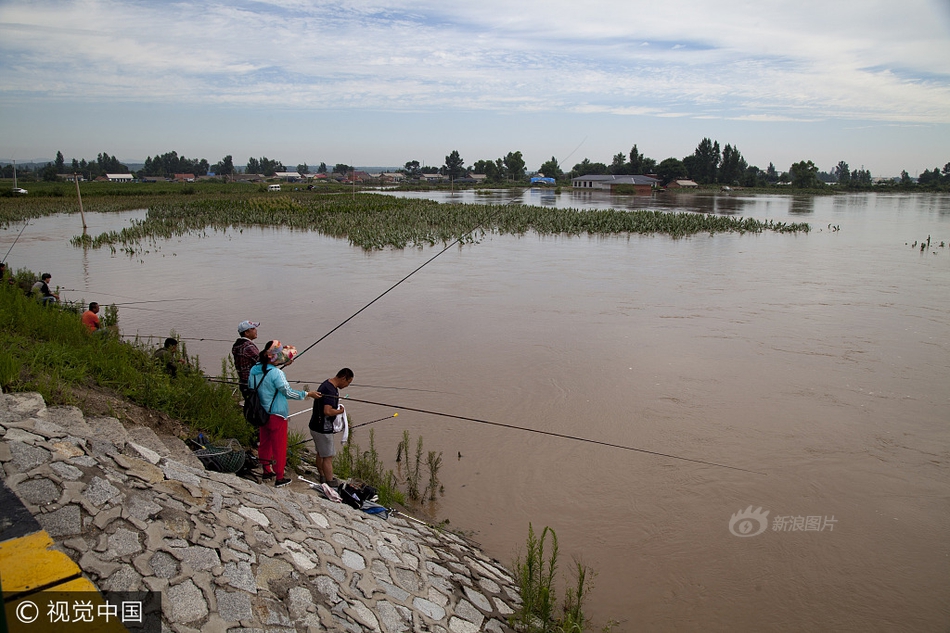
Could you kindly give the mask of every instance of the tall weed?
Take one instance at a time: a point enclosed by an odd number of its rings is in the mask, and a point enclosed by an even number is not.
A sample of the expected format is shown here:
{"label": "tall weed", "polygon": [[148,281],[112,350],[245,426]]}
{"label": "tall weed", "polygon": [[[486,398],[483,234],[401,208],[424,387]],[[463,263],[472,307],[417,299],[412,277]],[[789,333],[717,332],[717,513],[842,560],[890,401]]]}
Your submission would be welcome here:
{"label": "tall weed", "polygon": [[[575,561],[575,585],[567,589],[559,615],[556,595],[555,580],[559,553],[557,536],[553,529],[545,527],[538,538],[530,522],[525,555],[514,563],[515,576],[519,584],[522,604],[518,611],[509,619],[513,627],[524,633],[580,633],[589,628],[589,622],[583,612],[583,604],[590,587],[590,577],[593,573],[587,566]],[[547,540],[550,535],[550,551],[546,552]],[[608,631],[614,623],[608,623],[603,630]]]}

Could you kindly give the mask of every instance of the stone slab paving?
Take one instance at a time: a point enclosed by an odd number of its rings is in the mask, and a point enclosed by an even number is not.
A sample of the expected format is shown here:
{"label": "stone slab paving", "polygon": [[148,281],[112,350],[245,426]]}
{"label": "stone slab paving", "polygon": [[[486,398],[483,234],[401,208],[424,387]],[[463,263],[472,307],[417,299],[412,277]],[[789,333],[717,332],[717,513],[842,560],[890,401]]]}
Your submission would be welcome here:
{"label": "stone slab paving", "polygon": [[74,407],[46,407],[39,394],[0,394],[0,462],[4,481],[56,542],[100,589],[120,591],[148,590],[162,592],[163,632],[219,631],[233,633],[256,631],[444,632],[510,631],[507,620],[521,602],[511,572],[460,537],[394,516],[385,521],[307,492],[262,485],[230,475],[203,470],[180,440],[160,438],[147,428],[125,428],[116,418],[86,418]]}

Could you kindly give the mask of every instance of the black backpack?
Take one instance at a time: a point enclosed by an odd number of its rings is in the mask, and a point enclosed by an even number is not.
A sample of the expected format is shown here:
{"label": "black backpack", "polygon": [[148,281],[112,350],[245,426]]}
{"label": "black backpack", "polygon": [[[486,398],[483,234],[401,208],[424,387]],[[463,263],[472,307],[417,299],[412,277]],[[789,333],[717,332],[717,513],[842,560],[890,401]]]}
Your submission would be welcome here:
{"label": "black backpack", "polygon": [[260,428],[267,424],[269,420],[270,412],[264,409],[260,399],[259,390],[260,385],[269,370],[268,368],[263,373],[259,382],[255,389],[247,389],[245,396],[243,408],[243,414],[247,422],[256,428]]}
{"label": "black backpack", "polygon": [[376,489],[361,481],[357,480],[349,482],[343,482],[338,486],[337,491],[341,498],[342,502],[356,509],[362,509],[363,503],[377,495]]}

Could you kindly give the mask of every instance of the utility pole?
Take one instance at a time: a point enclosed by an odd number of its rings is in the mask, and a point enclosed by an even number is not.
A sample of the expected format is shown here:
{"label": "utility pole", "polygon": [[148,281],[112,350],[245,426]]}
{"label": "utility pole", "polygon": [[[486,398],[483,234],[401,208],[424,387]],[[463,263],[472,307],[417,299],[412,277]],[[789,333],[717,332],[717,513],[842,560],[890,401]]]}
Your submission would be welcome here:
{"label": "utility pole", "polygon": [[84,234],[86,232],[87,228],[86,222],[84,217],[84,213],[79,184],[79,174],[74,173],[74,181],[76,186],[77,194],[81,216]]}

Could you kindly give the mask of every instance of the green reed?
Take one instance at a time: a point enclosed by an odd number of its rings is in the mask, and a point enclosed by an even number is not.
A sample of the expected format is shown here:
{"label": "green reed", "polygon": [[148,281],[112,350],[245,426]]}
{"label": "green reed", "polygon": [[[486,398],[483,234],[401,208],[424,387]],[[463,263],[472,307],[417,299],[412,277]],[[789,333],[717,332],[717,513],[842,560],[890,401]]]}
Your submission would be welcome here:
{"label": "green reed", "polygon": [[119,231],[113,231],[94,236],[82,235],[73,239],[73,245],[91,248],[110,246],[133,254],[144,250],[142,245],[202,231],[238,232],[251,227],[279,227],[317,232],[343,239],[366,250],[431,246],[448,243],[462,236],[463,242],[471,243],[489,233],[521,235],[531,232],[543,235],[600,235],[661,233],[677,238],[702,233],[772,231],[786,233],[809,232],[808,223],[790,223],[694,213],[670,213],[659,211],[592,210],[562,209],[523,205],[453,204],[364,193],[353,195],[326,193],[298,192],[285,195],[206,196],[151,199],[146,217]]}
{"label": "green reed", "polygon": [[[591,626],[583,611],[584,602],[591,587],[592,569],[575,560],[574,586],[567,589],[561,606],[558,610],[555,583],[559,552],[557,535],[553,529],[545,527],[538,538],[530,522],[525,555],[517,558],[514,564],[515,576],[518,581],[522,603],[517,612],[508,619],[516,630],[526,633],[580,633]],[[608,632],[614,623],[610,621],[603,630]],[[546,551],[547,539],[550,535],[550,550]]]}

